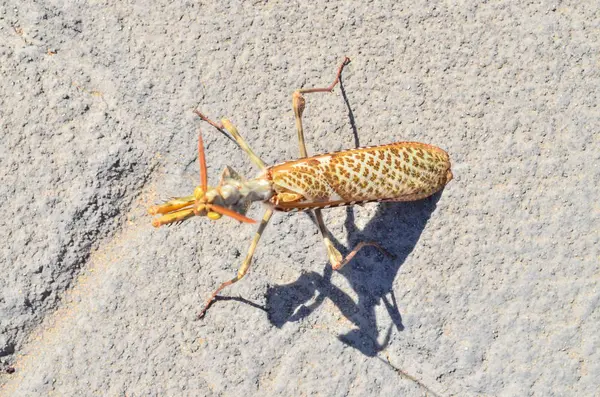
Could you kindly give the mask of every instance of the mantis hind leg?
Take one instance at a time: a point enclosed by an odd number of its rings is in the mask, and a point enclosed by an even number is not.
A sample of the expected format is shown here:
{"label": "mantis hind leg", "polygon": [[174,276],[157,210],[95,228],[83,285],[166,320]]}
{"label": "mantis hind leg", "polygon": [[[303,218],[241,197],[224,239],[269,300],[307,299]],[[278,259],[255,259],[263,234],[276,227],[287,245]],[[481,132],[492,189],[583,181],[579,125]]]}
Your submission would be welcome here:
{"label": "mantis hind leg", "polygon": [[[295,91],[292,96],[292,103],[295,116],[296,125],[300,152],[300,157],[307,157],[308,155],[305,144],[302,116],[305,106],[305,100],[303,94],[322,92],[332,92],[335,87],[340,81],[342,71],[344,67],[350,63],[350,59],[346,56],[338,69],[336,77],[330,86],[322,88],[316,88],[300,89]],[[323,241],[326,247],[328,258],[334,270],[339,270],[345,265],[357,254],[359,250],[366,246],[373,246],[379,249],[383,253],[389,256],[393,256],[375,242],[361,242],[344,258],[331,241],[330,234],[325,225],[322,214],[321,209],[315,209],[314,212],[319,229],[322,235]]]}
{"label": "mantis hind leg", "polygon": [[375,247],[388,257],[394,258],[395,256],[390,253],[377,243],[372,241],[368,242],[359,242],[344,258],[341,254],[332,244],[329,238],[329,233],[324,223],[320,209],[318,217],[316,213],[317,223],[322,234],[324,242],[327,248],[328,257],[333,269],[337,271],[341,270],[346,264],[350,262],[357,253],[363,248],[369,246]]}
{"label": "mantis hind leg", "polygon": [[395,258],[395,255],[390,253],[377,243],[372,241],[368,242],[363,242],[358,243],[352,250],[349,254],[340,261],[332,265],[333,269],[338,271],[342,269],[342,267],[352,260],[355,255],[363,248],[369,246],[375,247],[381,252],[387,256],[391,258]]}
{"label": "mantis hind leg", "polygon": [[350,63],[350,59],[346,56],[338,69],[335,80],[333,82],[329,87],[319,88],[297,89],[292,95],[293,108],[294,110],[299,143],[300,153],[301,157],[306,157],[308,156],[304,140],[304,135],[302,121],[302,116],[305,106],[305,100],[303,94],[322,92],[327,92],[331,93],[335,87],[340,81],[342,69]]}

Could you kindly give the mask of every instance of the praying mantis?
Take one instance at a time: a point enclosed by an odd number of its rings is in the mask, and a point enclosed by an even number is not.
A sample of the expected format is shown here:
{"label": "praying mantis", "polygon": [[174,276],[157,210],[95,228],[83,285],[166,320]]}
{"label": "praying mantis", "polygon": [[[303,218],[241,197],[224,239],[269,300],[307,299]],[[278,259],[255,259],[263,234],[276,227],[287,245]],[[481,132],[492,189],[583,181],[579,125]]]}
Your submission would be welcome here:
{"label": "praying mantis", "polygon": [[227,118],[218,123],[211,120],[198,110],[193,110],[199,118],[236,142],[260,171],[257,177],[247,180],[226,166],[216,187],[208,187],[202,132],[198,133],[198,155],[200,171],[200,184],[190,196],[174,198],[160,205],[151,206],[147,211],[152,215],[160,215],[151,222],[155,227],[184,221],[195,216],[205,216],[214,221],[225,215],[244,223],[257,223],[245,215],[251,204],[255,202],[267,203],[267,207],[246,256],[235,277],[222,283],[210,296],[197,318],[202,318],[218,294],[225,288],[237,282],[246,275],[261,236],[274,212],[313,211],[327,251],[328,258],[334,270],[339,270],[353,258],[359,250],[367,246],[373,246],[390,256],[377,242],[360,242],[344,258],[332,242],[321,213],[322,209],[373,202],[397,202],[423,199],[439,191],[452,179],[451,164],[448,154],[438,147],[418,142],[399,142],[371,147],[366,147],[322,154],[309,157],[305,145],[302,117],[305,106],[304,94],[331,92],[339,82],[344,67],[350,63],[350,59],[346,57],[339,67],[334,81],[329,87],[297,89],[292,96],[292,101],[300,151],[300,158],[268,167],[242,137],[235,126]]}

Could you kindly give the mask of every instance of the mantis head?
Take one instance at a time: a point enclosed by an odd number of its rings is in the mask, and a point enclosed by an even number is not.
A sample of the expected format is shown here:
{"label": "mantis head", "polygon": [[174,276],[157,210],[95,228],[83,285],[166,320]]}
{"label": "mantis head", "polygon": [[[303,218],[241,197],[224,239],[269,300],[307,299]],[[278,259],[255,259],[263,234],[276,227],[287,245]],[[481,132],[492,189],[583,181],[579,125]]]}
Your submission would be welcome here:
{"label": "mantis head", "polygon": [[200,185],[195,188],[192,196],[181,197],[172,199],[160,205],[151,206],[148,210],[149,214],[154,215],[160,214],[161,216],[152,220],[152,225],[156,227],[164,225],[183,221],[194,216],[206,216],[212,220],[218,220],[224,215],[231,217],[241,222],[252,223],[256,223],[256,221],[241,214],[231,209],[218,205],[212,203],[210,198],[216,196],[210,193],[216,189],[208,187],[207,181],[206,162],[201,132],[199,132],[198,139],[198,155],[200,171]]}

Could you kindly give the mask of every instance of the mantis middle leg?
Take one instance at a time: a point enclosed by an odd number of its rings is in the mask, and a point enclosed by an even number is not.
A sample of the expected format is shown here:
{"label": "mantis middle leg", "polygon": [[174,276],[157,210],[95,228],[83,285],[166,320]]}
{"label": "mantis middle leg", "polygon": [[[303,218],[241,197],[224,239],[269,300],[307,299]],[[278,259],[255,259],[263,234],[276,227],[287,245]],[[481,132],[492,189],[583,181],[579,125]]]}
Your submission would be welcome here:
{"label": "mantis middle leg", "polygon": [[[222,133],[227,136],[232,136],[236,142],[240,147],[249,157],[254,164],[261,170],[266,169],[266,165],[261,158],[257,156],[247,143],[241,136],[234,125],[227,119],[222,119],[221,123],[217,123],[207,118],[204,114],[197,110],[194,110],[194,113],[200,117],[204,121],[208,123],[217,129]],[[223,131],[226,130],[227,132]]]}
{"label": "mantis middle leg", "polygon": [[[236,275],[233,279],[223,282],[211,295],[204,307],[196,318],[201,319],[211,305],[218,294],[225,288],[235,283],[244,277],[248,270],[251,264],[252,258],[262,234],[268,223],[273,213],[273,209],[268,209],[265,213],[258,229],[252,241],[248,252]],[[193,111],[204,121],[210,124],[227,136],[225,130],[232,136],[243,151],[247,153],[253,163],[263,171],[266,167],[265,163],[254,152],[238,132],[236,127],[227,119],[222,119],[220,124],[214,122],[197,110]]]}
{"label": "mantis middle leg", "polygon": [[196,319],[201,319],[211,305],[217,295],[225,288],[235,283],[244,277],[250,266],[252,258],[262,234],[268,223],[273,213],[273,209],[267,209],[264,215],[260,225],[251,243],[250,248],[242,264],[239,269],[237,274],[233,279],[223,282],[213,293],[208,300],[204,307],[198,315]]}

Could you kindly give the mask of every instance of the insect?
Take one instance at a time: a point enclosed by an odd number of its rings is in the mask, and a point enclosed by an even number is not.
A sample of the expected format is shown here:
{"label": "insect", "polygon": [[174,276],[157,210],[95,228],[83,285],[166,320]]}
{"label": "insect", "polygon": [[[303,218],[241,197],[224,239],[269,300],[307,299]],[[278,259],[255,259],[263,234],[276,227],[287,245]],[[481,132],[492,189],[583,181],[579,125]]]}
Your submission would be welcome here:
{"label": "insect", "polygon": [[353,258],[360,249],[366,246],[373,246],[390,255],[375,242],[359,242],[345,258],[333,245],[320,210],[332,207],[375,202],[413,201],[427,197],[442,189],[452,178],[449,156],[444,150],[431,145],[415,142],[399,142],[373,147],[366,147],[308,157],[304,141],[302,117],[305,106],[304,94],[333,91],[334,87],[339,83],[342,71],[350,61],[347,56],[339,67],[334,82],[326,88],[299,89],[293,93],[292,100],[301,158],[268,167],[254,152],[229,120],[223,118],[220,123],[213,122],[198,110],[193,110],[200,118],[237,143],[261,172],[256,178],[246,180],[228,166],[224,169],[217,187],[209,187],[207,181],[206,163],[201,130],[198,134],[198,155],[200,171],[200,183],[191,196],[174,198],[162,204],[149,207],[150,215],[160,215],[152,221],[154,227],[181,222],[195,216],[205,216],[214,221],[225,215],[245,223],[257,223],[245,215],[252,202],[263,202],[268,205],[245,258],[235,277],[222,283],[211,295],[197,318],[202,318],[218,294],[225,288],[243,278],[249,269],[258,242],[274,211],[313,211],[325,245],[330,263],[335,270],[339,270]]}

